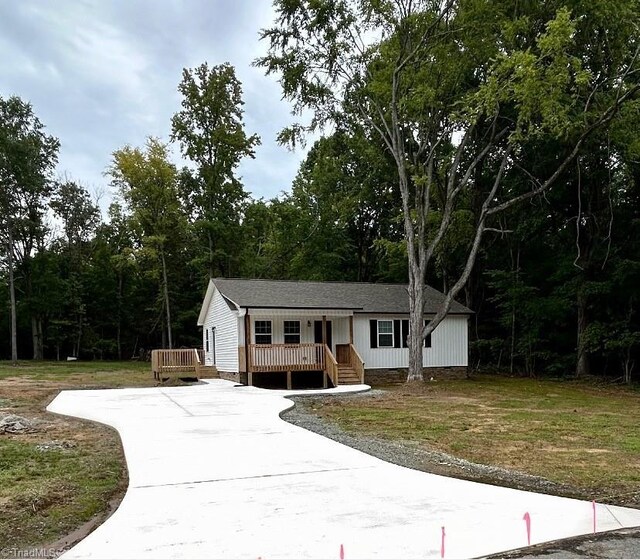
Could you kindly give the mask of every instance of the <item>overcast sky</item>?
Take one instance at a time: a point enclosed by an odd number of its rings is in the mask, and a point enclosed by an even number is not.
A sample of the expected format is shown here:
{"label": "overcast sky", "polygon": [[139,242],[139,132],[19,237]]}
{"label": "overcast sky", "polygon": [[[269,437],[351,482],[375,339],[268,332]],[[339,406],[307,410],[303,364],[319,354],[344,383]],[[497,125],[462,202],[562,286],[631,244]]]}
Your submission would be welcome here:
{"label": "overcast sky", "polygon": [[[258,30],[271,24],[273,16],[270,0],[1,0],[0,5],[0,96],[17,95],[30,102],[49,133],[61,141],[58,171],[88,186],[92,192],[107,189],[108,179],[102,175],[114,151],[126,145],[142,146],[149,135],[168,141],[171,116],[179,109],[180,99],[177,89],[183,67],[192,68],[206,61],[211,65],[229,61],[235,68],[244,90],[246,131],[260,134],[262,145],[256,150],[256,159],[244,161],[240,169],[245,187],[253,196],[270,198],[289,188],[303,155],[300,151],[291,152],[275,143],[276,133],[293,120],[289,105],[281,100],[281,89],[273,77],[265,77],[262,70],[251,67],[251,62],[267,48],[258,39]],[[103,207],[110,197],[102,200]]]}

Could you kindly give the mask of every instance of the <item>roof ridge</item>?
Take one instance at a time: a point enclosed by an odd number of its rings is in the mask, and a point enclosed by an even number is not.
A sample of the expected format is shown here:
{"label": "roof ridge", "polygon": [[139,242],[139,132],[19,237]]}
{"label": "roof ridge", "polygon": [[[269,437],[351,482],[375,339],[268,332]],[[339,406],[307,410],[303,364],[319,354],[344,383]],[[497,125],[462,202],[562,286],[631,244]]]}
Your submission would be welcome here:
{"label": "roof ridge", "polygon": [[[334,280],[305,280],[283,279],[248,278],[238,277],[218,277],[210,279],[213,281],[226,280],[234,280],[260,282],[298,283],[309,284],[309,283],[326,284],[338,284],[361,285],[373,285],[404,286],[408,286],[408,283],[404,282],[399,283],[385,282],[344,281]],[[434,289],[427,284],[424,286]]]}

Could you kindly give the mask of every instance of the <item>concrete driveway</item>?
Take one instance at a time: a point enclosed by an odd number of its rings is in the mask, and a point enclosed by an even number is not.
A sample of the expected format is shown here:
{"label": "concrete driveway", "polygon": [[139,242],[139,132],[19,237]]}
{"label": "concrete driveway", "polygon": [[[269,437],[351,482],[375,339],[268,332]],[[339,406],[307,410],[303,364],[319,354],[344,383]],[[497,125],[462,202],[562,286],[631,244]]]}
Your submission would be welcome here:
{"label": "concrete driveway", "polygon": [[[65,554],[63,558],[340,558],[341,545],[345,558],[441,558],[443,526],[446,558],[476,557],[528,545],[524,513],[530,514],[532,544],[591,532],[594,525],[592,503],[502,488],[428,474],[392,465],[282,421],[278,414],[292,405],[283,392],[236,386],[230,382],[216,379],[205,385],[186,387],[62,392],[49,406],[48,411],[97,421],[116,427],[122,439],[130,473],[129,488],[119,509],[103,525]],[[640,511],[597,504],[596,518],[598,531],[640,525]]]}

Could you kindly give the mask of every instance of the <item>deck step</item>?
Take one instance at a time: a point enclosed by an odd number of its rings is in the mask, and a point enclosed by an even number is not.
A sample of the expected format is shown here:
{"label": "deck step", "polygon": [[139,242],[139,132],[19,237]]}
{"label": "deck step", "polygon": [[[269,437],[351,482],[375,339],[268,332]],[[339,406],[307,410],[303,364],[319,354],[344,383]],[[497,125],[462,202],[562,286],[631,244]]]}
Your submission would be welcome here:
{"label": "deck step", "polygon": [[198,374],[200,378],[219,378],[219,375],[216,366],[208,366],[202,365],[198,367]]}
{"label": "deck step", "polygon": [[354,369],[349,366],[338,364],[338,385],[349,385],[360,384],[360,379],[358,375]]}

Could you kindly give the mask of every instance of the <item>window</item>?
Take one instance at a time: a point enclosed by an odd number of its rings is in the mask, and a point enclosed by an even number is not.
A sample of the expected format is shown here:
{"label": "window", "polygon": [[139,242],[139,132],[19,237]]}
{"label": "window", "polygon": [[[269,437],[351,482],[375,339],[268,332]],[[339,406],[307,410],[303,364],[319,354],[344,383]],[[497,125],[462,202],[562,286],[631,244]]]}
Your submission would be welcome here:
{"label": "window", "polygon": [[205,328],[205,350],[208,354],[209,350],[209,333],[208,329]]}
{"label": "window", "polygon": [[214,366],[216,363],[216,327],[213,327],[211,330],[212,355],[212,359]]}
{"label": "window", "polygon": [[394,332],[393,327],[393,321],[389,320],[380,320],[377,322],[378,328],[378,347],[393,347],[394,345],[393,336]]}
{"label": "window", "polygon": [[[424,347],[429,348],[431,348],[432,344],[432,339],[431,341],[432,333],[430,333],[424,340]],[[429,321],[425,319],[424,323],[425,327],[427,325]]]}
{"label": "window", "polygon": [[300,321],[294,320],[284,321],[284,344],[300,344]]}
{"label": "window", "polygon": [[[401,323],[402,333],[402,348],[408,348],[409,325],[409,321],[403,319]],[[431,348],[431,332],[424,340],[424,347]],[[425,320],[424,323],[425,327],[428,322],[428,320]]]}
{"label": "window", "polygon": [[255,322],[254,329],[255,327],[255,344],[272,344],[272,324],[270,320],[260,320]]}

